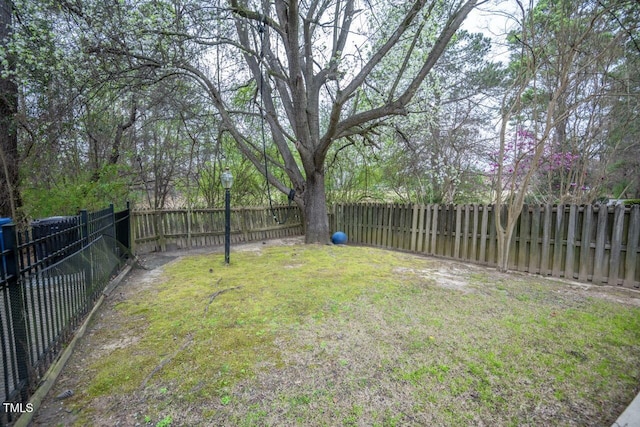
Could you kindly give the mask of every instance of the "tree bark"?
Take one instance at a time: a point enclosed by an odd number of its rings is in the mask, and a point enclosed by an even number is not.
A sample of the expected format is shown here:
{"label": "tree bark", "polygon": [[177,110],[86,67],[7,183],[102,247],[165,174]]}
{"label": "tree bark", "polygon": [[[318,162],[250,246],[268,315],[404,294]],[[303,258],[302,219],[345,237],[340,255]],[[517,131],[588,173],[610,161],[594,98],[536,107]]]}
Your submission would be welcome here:
{"label": "tree bark", "polygon": [[324,244],[328,243],[330,230],[329,231],[328,213],[326,204],[325,181],[324,172],[317,171],[307,175],[306,186],[303,199],[304,200],[303,213],[303,222],[305,230],[305,243],[317,243]]}
{"label": "tree bark", "polygon": [[[10,78],[4,79],[0,78],[0,175],[2,184],[0,188],[0,216],[8,216],[19,222],[18,211],[22,204],[19,189],[19,168],[18,143],[15,116],[17,112],[18,87]],[[6,40],[11,36],[12,14],[10,2],[6,0],[0,0],[0,40]]]}

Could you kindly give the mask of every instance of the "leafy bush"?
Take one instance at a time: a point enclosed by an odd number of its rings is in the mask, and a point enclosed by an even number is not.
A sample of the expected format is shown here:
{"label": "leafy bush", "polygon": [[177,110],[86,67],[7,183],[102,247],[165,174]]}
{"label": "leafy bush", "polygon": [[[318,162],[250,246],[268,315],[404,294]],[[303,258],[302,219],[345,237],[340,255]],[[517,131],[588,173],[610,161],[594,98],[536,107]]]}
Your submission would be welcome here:
{"label": "leafy bush", "polygon": [[23,203],[23,212],[26,218],[32,219],[60,215],[76,215],[79,209],[95,210],[103,208],[111,203],[117,206],[123,205],[133,196],[125,179],[119,172],[117,167],[112,166],[103,168],[97,180],[92,181],[85,176],[73,181],[63,180],[53,183],[48,186],[31,187],[25,186],[22,193]]}

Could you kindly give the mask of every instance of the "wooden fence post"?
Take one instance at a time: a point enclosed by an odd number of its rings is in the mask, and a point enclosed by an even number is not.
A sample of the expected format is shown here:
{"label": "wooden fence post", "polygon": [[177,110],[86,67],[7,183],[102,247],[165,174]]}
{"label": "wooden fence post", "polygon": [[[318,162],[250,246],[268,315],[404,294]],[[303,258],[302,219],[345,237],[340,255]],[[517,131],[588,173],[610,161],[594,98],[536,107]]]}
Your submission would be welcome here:
{"label": "wooden fence post", "polygon": [[540,222],[540,218],[541,214],[540,205],[534,205],[531,215],[530,250],[529,249],[528,272],[531,273],[539,273],[540,251],[539,244]]}
{"label": "wooden fence post", "polygon": [[470,238],[471,250],[470,259],[474,262],[478,262],[477,255],[478,243],[479,235],[478,230],[479,220],[479,216],[480,208],[478,204],[473,204],[473,224],[471,233]]}
{"label": "wooden fence post", "polygon": [[629,224],[626,246],[625,269],[625,275],[623,285],[627,287],[631,287],[638,284],[635,280],[636,264],[638,256],[638,248],[640,233],[640,205],[636,204],[632,206],[630,211]]}
{"label": "wooden fence post", "polygon": [[[488,256],[487,261],[488,265],[497,265],[498,254],[497,253],[497,232],[495,218],[497,214],[495,205],[493,205],[491,211],[492,209],[493,217],[488,223],[489,229],[489,233],[488,238],[489,242],[488,249]],[[507,205],[502,205],[501,209],[503,210],[501,218],[507,219],[507,215],[506,213],[507,209]]]}
{"label": "wooden fence post", "polygon": [[620,262],[621,260],[622,244],[624,224],[624,220],[625,206],[622,204],[617,204],[614,209],[614,218],[610,249],[608,278],[607,283],[614,286],[618,284]]}
{"label": "wooden fence post", "polygon": [[565,255],[565,266],[564,277],[570,279],[574,279],[574,265],[575,257],[576,235],[577,213],[577,205],[570,205],[569,211],[568,226]]}
{"label": "wooden fence post", "polygon": [[330,211],[331,220],[329,225],[330,229],[330,233],[333,233],[338,231],[337,225],[337,221],[336,208],[337,204],[334,202],[331,206]]}
{"label": "wooden fence post", "polygon": [[596,284],[602,284],[604,279],[603,275],[604,273],[605,259],[605,249],[607,233],[608,211],[608,207],[605,205],[598,205],[598,216],[597,220],[595,252],[594,267],[592,282]]}
{"label": "wooden fence post", "polygon": [[417,204],[413,204],[412,209],[412,215],[411,232],[410,251],[416,251],[417,247],[417,238],[419,233],[418,228],[418,219],[419,215],[418,210],[419,208]]}
{"label": "wooden fence post", "polygon": [[374,204],[375,209],[373,216],[373,223],[375,228],[374,233],[374,239],[373,244],[378,246],[381,245],[381,231],[382,223],[381,225],[382,211],[383,209],[381,204],[378,203]]}
{"label": "wooden fence post", "polygon": [[467,203],[464,206],[464,225],[462,235],[462,255],[460,259],[469,260],[469,253],[468,249],[469,237],[470,212],[470,207]]}
{"label": "wooden fence post", "polygon": [[386,207],[385,219],[387,220],[385,229],[384,242],[383,242],[385,247],[391,247],[393,239],[393,228],[392,230],[393,222],[393,204],[387,204]]}
{"label": "wooden fence post", "polygon": [[527,250],[530,239],[530,217],[529,206],[526,204],[523,206],[519,221],[519,234],[515,243],[517,243],[517,271],[527,271],[527,258],[530,257],[530,250]]}
{"label": "wooden fence post", "polygon": [[442,256],[447,256],[447,251],[450,245],[449,223],[450,219],[449,210],[449,205],[445,204],[440,204],[439,209],[439,215],[438,234],[439,238],[438,247],[438,253]]}
{"label": "wooden fence post", "polygon": [[565,206],[561,204],[556,206],[556,219],[554,239],[552,275],[556,277],[560,277],[560,273],[562,265],[562,260],[564,252],[563,250],[564,226],[564,211]]}
{"label": "wooden fence post", "polygon": [[586,205],[583,211],[582,231],[580,241],[580,262],[578,275],[578,279],[582,281],[587,281],[589,274],[589,264],[593,265],[591,254],[591,231],[593,227],[593,205]]}
{"label": "wooden fence post", "polygon": [[241,210],[240,223],[241,231],[244,237],[244,241],[247,242],[249,241],[249,229],[248,225],[249,221],[248,222],[247,216],[249,213],[245,207],[242,207]]}
{"label": "wooden fence post", "polygon": [[401,229],[400,232],[401,240],[399,244],[399,249],[408,250],[410,247],[410,243],[411,221],[410,217],[411,211],[411,207],[408,203],[400,206]]}
{"label": "wooden fence post", "polygon": [[374,208],[369,202],[365,204],[366,213],[365,228],[365,232],[366,244],[373,244],[374,242],[373,235],[372,212]]}
{"label": "wooden fence post", "polygon": [[486,251],[488,236],[487,232],[488,226],[490,205],[482,205],[482,213],[480,238],[480,248],[479,257],[478,261],[483,264],[487,264],[488,260],[486,256]]}
{"label": "wooden fence post", "polygon": [[424,252],[425,228],[425,205],[419,205],[418,231],[417,248],[417,252]]}
{"label": "wooden fence post", "polygon": [[454,234],[454,250],[453,257],[459,259],[463,258],[460,252],[461,229],[462,213],[462,205],[456,205],[455,208],[456,217],[455,218],[455,230],[453,230]]}
{"label": "wooden fence post", "polygon": [[552,209],[553,209],[551,204],[546,204],[544,207],[544,216],[542,228],[543,230],[541,254],[540,275],[548,275],[549,271],[549,261],[550,241],[550,237],[552,221]]}
{"label": "wooden fence post", "polygon": [[431,243],[430,254],[437,255],[437,244],[439,240],[438,237],[438,233],[439,229],[438,224],[439,204],[433,204],[432,207],[433,212],[432,214],[431,239]]}
{"label": "wooden fence post", "polygon": [[192,213],[191,204],[189,203],[187,208],[185,212],[186,234],[187,234],[186,239],[186,247],[190,249],[193,245],[192,238]]}
{"label": "wooden fence post", "polygon": [[431,253],[431,241],[432,223],[431,225],[432,217],[432,205],[428,203],[425,207],[426,212],[425,219],[424,247],[424,253]]}
{"label": "wooden fence post", "polygon": [[165,229],[164,224],[164,218],[163,211],[156,210],[154,213],[154,222],[156,234],[157,241],[157,245],[159,248],[160,252],[166,251],[166,243],[164,229]]}

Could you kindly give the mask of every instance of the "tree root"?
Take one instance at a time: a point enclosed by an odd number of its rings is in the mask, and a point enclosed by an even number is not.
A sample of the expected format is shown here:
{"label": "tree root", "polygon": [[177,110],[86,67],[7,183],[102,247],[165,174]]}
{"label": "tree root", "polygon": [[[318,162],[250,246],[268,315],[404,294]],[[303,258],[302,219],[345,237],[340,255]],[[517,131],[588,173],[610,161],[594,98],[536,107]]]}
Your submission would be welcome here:
{"label": "tree root", "polygon": [[[207,316],[206,315],[211,304],[216,297],[225,292],[242,288],[242,286],[235,286],[237,287],[233,287],[224,289],[217,291],[210,295],[208,304],[206,306],[204,310],[203,316]],[[222,279],[219,279],[216,285],[218,285]]]}
{"label": "tree root", "polygon": [[191,334],[188,334],[184,342],[179,349],[178,349],[168,357],[162,360],[160,364],[153,369],[146,377],[141,384],[140,389],[143,390],[146,386],[149,380],[158,372],[162,369],[169,363],[181,352],[187,348],[191,343],[193,338]]}

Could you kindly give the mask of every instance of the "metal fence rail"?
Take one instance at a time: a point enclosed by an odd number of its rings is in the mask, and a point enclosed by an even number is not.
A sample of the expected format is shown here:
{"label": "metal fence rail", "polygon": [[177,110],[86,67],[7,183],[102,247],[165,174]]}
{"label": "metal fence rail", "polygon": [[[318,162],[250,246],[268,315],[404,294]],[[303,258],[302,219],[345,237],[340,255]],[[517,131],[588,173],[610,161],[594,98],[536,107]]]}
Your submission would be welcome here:
{"label": "metal fence rail", "polygon": [[0,270],[0,356],[3,366],[0,376],[0,399],[3,403],[0,419],[0,425],[10,425],[17,417],[31,395],[37,388],[41,378],[54,361],[77,327],[92,307],[109,280],[121,266],[129,251],[129,208],[117,213],[110,207],[98,212],[81,211],[79,215],[62,219],[55,227],[43,228],[36,226],[19,233],[13,224],[2,225],[2,237],[4,248],[1,255]]}
{"label": "metal fence rail", "polygon": [[[598,284],[620,285],[632,288],[640,288],[640,205],[627,206],[583,205],[525,205],[516,225],[509,253],[509,268],[513,270],[578,280]],[[351,242],[411,251],[493,266],[497,265],[497,243],[494,210],[492,205],[456,205],[366,204],[335,204],[331,210],[330,223],[334,231],[341,230],[347,233]]]}

